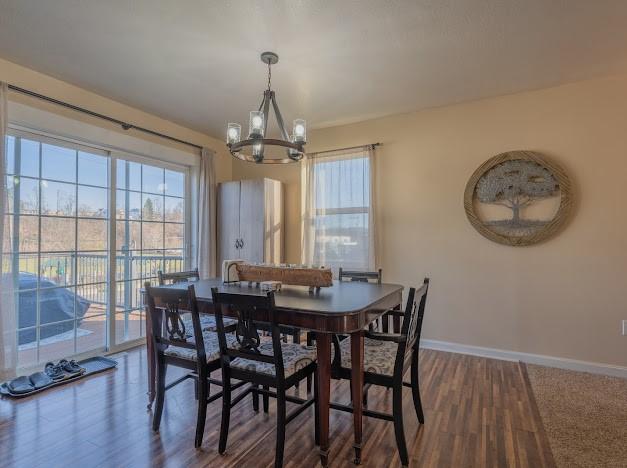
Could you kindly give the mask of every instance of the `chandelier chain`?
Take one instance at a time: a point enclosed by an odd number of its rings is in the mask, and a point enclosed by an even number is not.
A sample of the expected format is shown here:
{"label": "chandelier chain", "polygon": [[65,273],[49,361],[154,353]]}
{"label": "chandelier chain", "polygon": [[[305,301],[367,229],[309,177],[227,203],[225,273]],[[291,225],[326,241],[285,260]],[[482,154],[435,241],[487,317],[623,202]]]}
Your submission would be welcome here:
{"label": "chandelier chain", "polygon": [[268,63],[268,91],[272,90],[271,89],[271,65],[272,64]]}

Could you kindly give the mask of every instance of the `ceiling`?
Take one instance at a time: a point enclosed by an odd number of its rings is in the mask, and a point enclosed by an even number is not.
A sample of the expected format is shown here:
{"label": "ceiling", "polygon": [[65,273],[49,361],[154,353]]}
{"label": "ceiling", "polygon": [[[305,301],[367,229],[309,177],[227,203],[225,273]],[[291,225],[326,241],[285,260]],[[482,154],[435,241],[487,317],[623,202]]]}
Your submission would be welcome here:
{"label": "ceiling", "polygon": [[228,1],[172,0],[0,0],[0,57],[34,69],[222,139],[228,121],[238,121],[247,129],[248,112],[257,107],[267,80],[265,65],[260,62],[258,53],[269,49],[280,54],[280,61],[273,69],[273,85],[286,122],[303,116],[311,127],[323,127],[425,108],[554,85],[627,70],[627,0],[363,0],[359,1],[289,0],[232,0]]}

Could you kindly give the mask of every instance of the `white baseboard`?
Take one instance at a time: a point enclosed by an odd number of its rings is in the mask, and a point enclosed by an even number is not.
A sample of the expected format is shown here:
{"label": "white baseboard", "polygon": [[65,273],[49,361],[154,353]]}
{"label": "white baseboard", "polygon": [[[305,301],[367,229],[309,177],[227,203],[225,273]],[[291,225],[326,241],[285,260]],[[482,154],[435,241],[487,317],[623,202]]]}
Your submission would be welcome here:
{"label": "white baseboard", "polygon": [[434,340],[423,339],[421,342],[421,348],[464,354],[509,361],[520,361],[526,363],[571,370],[611,376],[625,378],[627,379],[627,367],[618,366],[609,364],[590,362],[550,356],[475,346],[449,342]]}

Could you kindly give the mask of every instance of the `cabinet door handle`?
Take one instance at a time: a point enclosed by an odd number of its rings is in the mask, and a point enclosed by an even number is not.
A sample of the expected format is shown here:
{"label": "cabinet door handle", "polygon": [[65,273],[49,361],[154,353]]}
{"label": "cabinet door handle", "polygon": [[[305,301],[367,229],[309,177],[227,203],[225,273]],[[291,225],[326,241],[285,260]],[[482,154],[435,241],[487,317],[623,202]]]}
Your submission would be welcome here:
{"label": "cabinet door handle", "polygon": [[244,246],[244,240],[242,239],[240,239],[240,248],[243,248]]}
{"label": "cabinet door handle", "polygon": [[235,242],[235,248],[238,249],[240,248],[239,241],[239,239],[236,239]]}

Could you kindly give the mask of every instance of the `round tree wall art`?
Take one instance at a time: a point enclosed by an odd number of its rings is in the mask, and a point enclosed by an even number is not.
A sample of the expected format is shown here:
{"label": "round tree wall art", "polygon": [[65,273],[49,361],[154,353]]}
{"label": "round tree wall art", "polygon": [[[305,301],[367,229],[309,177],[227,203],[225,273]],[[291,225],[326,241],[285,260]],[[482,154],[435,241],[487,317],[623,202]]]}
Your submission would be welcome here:
{"label": "round tree wall art", "polygon": [[464,206],[468,219],[478,232],[489,239],[502,244],[514,246],[531,245],[542,241],[556,233],[566,220],[572,205],[570,182],[565,172],[559,167],[537,152],[525,151],[511,151],[497,155],[484,163],[474,172],[467,184],[464,197]]}

